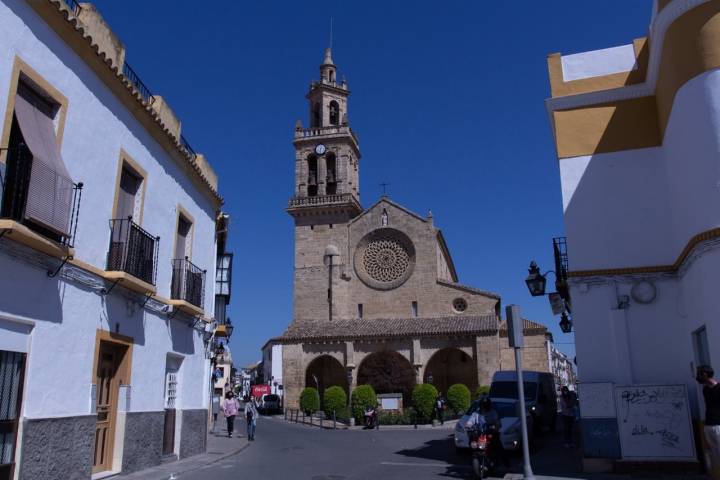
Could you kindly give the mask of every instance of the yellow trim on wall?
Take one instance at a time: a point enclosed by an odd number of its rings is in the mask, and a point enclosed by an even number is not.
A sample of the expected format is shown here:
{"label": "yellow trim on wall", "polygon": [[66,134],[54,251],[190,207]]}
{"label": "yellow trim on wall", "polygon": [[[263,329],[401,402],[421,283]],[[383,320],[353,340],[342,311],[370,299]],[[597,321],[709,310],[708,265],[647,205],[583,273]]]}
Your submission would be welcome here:
{"label": "yellow trim on wall", "polygon": [[568,96],[617,88],[644,82],[646,78],[649,59],[649,47],[647,38],[641,38],[633,40],[633,45],[636,59],[637,69],[629,71],[564,82],[560,53],[550,54],[547,59],[552,98]]}
{"label": "yellow trim on wall", "polygon": [[568,273],[569,277],[605,276],[637,274],[668,273],[673,273],[677,272],[695,247],[702,242],[713,239],[720,238],[720,228],[715,228],[700,233],[692,237],[688,242],[681,253],[672,265],[640,266],[642,267],[625,267],[604,269],[572,271]]}
{"label": "yellow trim on wall", "polygon": [[178,203],[176,207],[177,214],[176,215],[176,220],[173,243],[173,259],[183,258],[187,255],[178,256],[177,247],[177,235],[180,217],[184,217],[187,222],[190,223],[190,230],[188,236],[188,244],[185,246],[188,251],[187,257],[192,261],[192,250],[194,240],[195,220],[193,216],[183,207]]}
{"label": "yellow trim on wall", "polygon": [[120,149],[116,178],[113,202],[112,211],[112,219],[116,219],[118,214],[117,211],[120,188],[121,175],[124,165],[141,179],[140,202],[139,214],[134,219],[135,223],[142,226],[144,214],[145,195],[148,181],[148,174],[124,149]]}
{"label": "yellow trim on wall", "polygon": [[[52,98],[60,107],[56,115],[57,122],[56,133],[56,141],[58,146],[61,146],[64,133],[67,111],[69,103],[67,98],[57,89],[28,64],[17,55],[14,58],[7,101],[2,133],[0,137],[0,147],[7,147],[9,140],[14,110],[15,100],[19,82],[21,75],[26,77],[46,94]],[[5,150],[0,153],[0,162],[4,163],[7,153]]]}

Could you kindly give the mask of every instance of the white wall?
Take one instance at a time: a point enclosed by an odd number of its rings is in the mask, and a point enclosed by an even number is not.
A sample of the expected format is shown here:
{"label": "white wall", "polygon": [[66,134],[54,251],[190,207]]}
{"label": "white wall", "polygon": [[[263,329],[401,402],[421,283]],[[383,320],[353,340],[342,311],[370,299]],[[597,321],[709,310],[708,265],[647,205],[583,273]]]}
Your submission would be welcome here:
{"label": "white wall", "polygon": [[[208,197],[201,193],[167,154],[74,52],[22,0],[3,0],[0,4],[0,30],[3,34],[0,50],[0,109],[5,110],[14,59],[18,56],[65,96],[69,102],[61,153],[73,180],[84,183],[74,257],[104,270],[109,240],[109,228],[120,150],[124,150],[149,173],[142,226],[152,234],[161,236],[157,283],[159,296],[170,297],[171,265],[178,202],[195,218],[192,262],[210,273],[206,278],[205,309],[212,313],[214,297],[215,240],[214,207]],[[23,343],[29,346],[24,415],[31,418],[88,414],[91,408],[91,388],[96,329],[115,331],[134,338],[131,384],[132,388],[131,411],[156,411],[163,409],[166,355],[171,352],[183,357],[180,390],[180,408],[205,408],[207,404],[208,365],[205,359],[201,334],[191,329],[187,318],[180,314],[174,319],[138,306],[119,285],[106,297],[81,282],[46,276],[46,269],[12,257],[4,247],[0,252],[0,317],[24,318],[35,325],[23,332],[4,320],[0,322],[0,348],[20,349]]]}

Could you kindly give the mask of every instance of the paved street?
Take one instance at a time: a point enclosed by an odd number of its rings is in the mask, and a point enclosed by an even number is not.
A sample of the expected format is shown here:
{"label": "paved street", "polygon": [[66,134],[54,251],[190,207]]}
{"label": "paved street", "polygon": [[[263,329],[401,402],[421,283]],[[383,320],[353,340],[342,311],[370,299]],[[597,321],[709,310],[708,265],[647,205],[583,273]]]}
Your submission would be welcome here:
{"label": "paved street", "polygon": [[[313,427],[285,423],[282,419],[272,419],[262,418],[258,424],[257,440],[241,453],[204,468],[178,477],[187,480],[205,480],[211,476],[215,480],[243,478],[273,479],[278,478],[298,478],[318,480],[331,479],[335,480],[380,478],[385,479],[466,478],[470,476],[469,455],[456,453],[451,442],[452,429],[391,430],[387,428],[376,431],[352,430],[323,430]],[[561,462],[558,458],[538,460],[538,473],[568,474],[577,471],[577,459],[563,449]],[[520,458],[514,455],[512,471],[520,472]],[[550,447],[538,447],[538,453],[544,450],[546,454]]]}

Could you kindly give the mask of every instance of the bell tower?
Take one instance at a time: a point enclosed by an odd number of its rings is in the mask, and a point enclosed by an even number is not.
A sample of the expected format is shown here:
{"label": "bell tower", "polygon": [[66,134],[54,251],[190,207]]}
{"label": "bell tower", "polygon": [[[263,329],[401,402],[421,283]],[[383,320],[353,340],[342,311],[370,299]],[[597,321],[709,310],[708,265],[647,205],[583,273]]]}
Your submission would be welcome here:
{"label": "bell tower", "polygon": [[291,216],[296,209],[324,207],[334,205],[347,207],[348,220],[361,212],[358,171],[360,155],[358,141],[349,125],[348,116],[348,98],[350,93],[346,80],[339,81],[337,77],[337,68],[332,59],[331,49],[327,47],[320,69],[320,80],[311,82],[308,94],[309,127],[305,128],[300,120],[296,123],[294,136],[295,158],[295,190],[288,209]]}
{"label": "bell tower", "polygon": [[318,322],[330,321],[345,314],[342,299],[347,296],[348,234],[348,222],[363,211],[359,199],[359,165],[360,153],[357,139],[348,122],[348,98],[350,93],[346,81],[338,81],[337,68],[332,59],[331,49],[327,48],[320,69],[320,79],[312,82],[306,97],[308,101],[309,126],[305,128],[300,120],[296,124],[293,143],[295,151],[295,179],[294,192],[286,211],[293,217],[295,226],[294,308],[293,323]]}

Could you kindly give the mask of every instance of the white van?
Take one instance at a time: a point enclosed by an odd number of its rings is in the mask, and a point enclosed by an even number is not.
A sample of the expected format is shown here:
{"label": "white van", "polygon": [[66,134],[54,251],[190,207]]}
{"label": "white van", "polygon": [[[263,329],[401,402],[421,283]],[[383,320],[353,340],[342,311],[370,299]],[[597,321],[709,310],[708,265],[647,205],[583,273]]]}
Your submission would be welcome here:
{"label": "white van", "polygon": [[[550,373],[523,370],[523,383],[526,406],[533,419],[534,428],[536,432],[540,429],[548,429],[554,432],[556,428],[557,416],[557,396],[554,376]],[[518,400],[517,373],[513,371],[497,371],[493,376],[489,396],[494,401]]]}

